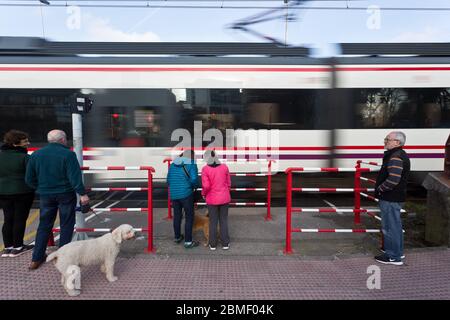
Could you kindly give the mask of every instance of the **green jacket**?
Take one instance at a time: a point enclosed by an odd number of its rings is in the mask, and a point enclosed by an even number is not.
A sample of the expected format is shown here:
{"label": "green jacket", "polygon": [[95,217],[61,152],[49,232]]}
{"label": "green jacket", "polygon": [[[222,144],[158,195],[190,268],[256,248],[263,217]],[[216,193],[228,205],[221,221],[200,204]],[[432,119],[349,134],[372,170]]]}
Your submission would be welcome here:
{"label": "green jacket", "polygon": [[34,192],[34,190],[28,187],[25,182],[25,174],[28,161],[30,157],[27,153],[26,149],[24,148],[10,146],[5,144],[0,149],[0,195],[10,195],[30,193]]}
{"label": "green jacket", "polygon": [[68,147],[58,143],[49,143],[48,145],[36,151],[32,154],[28,163],[25,179],[26,183],[31,187],[37,189],[37,193],[44,195],[72,192],[74,191],[81,195],[87,194],[82,180],[82,174],[75,153],[71,151]]}

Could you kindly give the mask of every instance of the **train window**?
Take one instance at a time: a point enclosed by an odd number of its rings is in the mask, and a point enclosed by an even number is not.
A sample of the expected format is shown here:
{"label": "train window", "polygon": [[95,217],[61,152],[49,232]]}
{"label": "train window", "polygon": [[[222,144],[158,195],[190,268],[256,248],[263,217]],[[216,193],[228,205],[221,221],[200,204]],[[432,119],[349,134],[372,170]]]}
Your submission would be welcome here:
{"label": "train window", "polygon": [[[228,129],[260,129],[303,130],[332,129],[334,125],[339,128],[450,128],[450,88],[373,88],[328,90],[306,89],[212,89],[205,88],[192,89],[89,89],[90,98],[95,102],[91,112],[83,118],[83,141],[86,146],[97,147],[165,147],[175,144],[170,139],[173,131],[178,128],[188,129],[194,137],[194,121],[201,121],[203,132],[211,127],[224,131]],[[71,96],[81,91],[76,89],[1,89],[0,94],[0,135],[11,129],[19,129],[29,133],[33,142],[38,146],[46,143],[46,134],[48,130],[59,128],[66,131],[71,138],[72,123],[69,105]],[[340,115],[330,111],[337,106],[341,108]]]}
{"label": "train window", "polygon": [[374,89],[353,89],[352,99],[356,117],[356,128],[444,128],[450,126],[450,89],[446,88],[378,88]]}
{"label": "train window", "polygon": [[[201,121],[203,131],[213,127],[223,131],[230,129],[315,129],[314,115],[316,111],[319,90],[295,90],[291,89],[277,90],[247,89],[206,89],[113,89],[94,92],[95,111],[85,118],[89,132],[89,141],[92,145],[115,146],[150,146],[155,147],[168,146],[174,143],[170,141],[171,133],[178,128],[185,128],[194,136],[194,121]],[[119,115],[120,119],[110,119],[115,114]],[[101,122],[105,125],[102,130]],[[102,116],[97,115],[100,111]],[[98,139],[103,136],[103,140]]]}
{"label": "train window", "polygon": [[[89,94],[94,103],[93,109],[83,120],[83,141],[85,145],[95,147],[137,146],[160,147],[173,145],[171,134],[176,128],[186,128],[194,137],[194,121],[201,121],[203,131],[213,127],[224,131],[228,129],[268,129],[291,130],[324,129],[323,120],[325,112],[321,109],[326,102],[324,90],[302,89],[214,89],[203,88],[190,89],[90,89]],[[70,138],[72,129],[71,117],[69,109],[70,97],[81,91],[76,89],[32,89],[10,90],[0,90],[1,125],[2,131],[14,128],[29,132],[34,142],[45,144],[47,130],[60,128],[66,131]]]}
{"label": "train window", "polygon": [[0,121],[1,135],[11,129],[16,129],[24,131],[28,133],[33,146],[39,146],[43,145],[47,142],[46,137],[47,132],[52,129],[58,128],[66,131],[70,138],[72,130],[71,117],[68,105],[69,101],[68,96],[76,91],[58,90],[0,90]]}

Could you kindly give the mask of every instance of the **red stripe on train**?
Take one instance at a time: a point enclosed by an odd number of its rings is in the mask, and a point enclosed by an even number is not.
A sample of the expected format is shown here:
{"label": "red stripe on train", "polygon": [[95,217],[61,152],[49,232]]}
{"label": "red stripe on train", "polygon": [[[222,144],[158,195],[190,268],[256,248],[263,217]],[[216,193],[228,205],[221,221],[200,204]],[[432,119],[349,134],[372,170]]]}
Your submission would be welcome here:
{"label": "red stripe on train", "polygon": [[359,71],[357,72],[366,71],[450,71],[450,67],[338,67],[334,69],[337,71],[350,72]]}
{"label": "red stripe on train", "polygon": [[205,68],[191,67],[180,67],[176,68],[160,67],[139,67],[135,68],[125,67],[70,67],[0,67],[0,71],[55,71],[59,72],[63,71],[86,72],[150,72],[330,72],[331,68],[326,67],[304,68],[278,68],[274,67],[270,68],[232,67],[227,68],[223,67],[209,67]]}

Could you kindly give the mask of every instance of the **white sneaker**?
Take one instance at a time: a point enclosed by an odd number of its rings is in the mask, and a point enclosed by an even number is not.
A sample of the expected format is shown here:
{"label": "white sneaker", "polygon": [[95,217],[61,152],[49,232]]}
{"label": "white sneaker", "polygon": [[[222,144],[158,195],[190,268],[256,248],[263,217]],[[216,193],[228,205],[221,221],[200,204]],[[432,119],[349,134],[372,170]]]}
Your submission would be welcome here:
{"label": "white sneaker", "polygon": [[2,250],[1,253],[1,257],[10,257],[10,252],[11,254],[12,249],[6,248]]}
{"label": "white sneaker", "polygon": [[[405,259],[405,255],[403,255],[402,254],[401,259]],[[379,250],[384,253],[385,253],[385,250],[381,249]]]}

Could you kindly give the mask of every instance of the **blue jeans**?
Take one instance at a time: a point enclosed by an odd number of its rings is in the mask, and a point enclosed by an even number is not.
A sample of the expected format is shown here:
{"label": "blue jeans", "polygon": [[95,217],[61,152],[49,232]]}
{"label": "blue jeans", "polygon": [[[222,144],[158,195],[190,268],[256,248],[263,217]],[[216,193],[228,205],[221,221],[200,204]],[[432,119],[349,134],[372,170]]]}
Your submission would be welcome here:
{"label": "blue jeans", "polygon": [[179,239],[181,235],[182,210],[184,208],[185,216],[185,242],[192,242],[192,232],[194,216],[194,208],[193,193],[187,197],[182,199],[172,200],[172,205],[174,209],[174,217],[173,224],[175,236],[176,239]]}
{"label": "blue jeans", "polygon": [[379,204],[381,212],[381,217],[382,231],[384,239],[384,245],[385,255],[391,259],[400,260],[403,253],[403,238],[402,223],[401,218],[400,211],[403,205],[403,203],[392,202],[381,200],[380,199]]}
{"label": "blue jeans", "polygon": [[73,234],[73,230],[75,225],[75,209],[77,201],[76,192],[68,192],[70,193],[65,193],[49,195],[40,195],[40,219],[36,237],[34,251],[33,249],[32,261],[42,261],[44,258],[48,240],[55,221],[58,210],[59,208],[60,226],[60,236],[59,247],[71,242]]}

